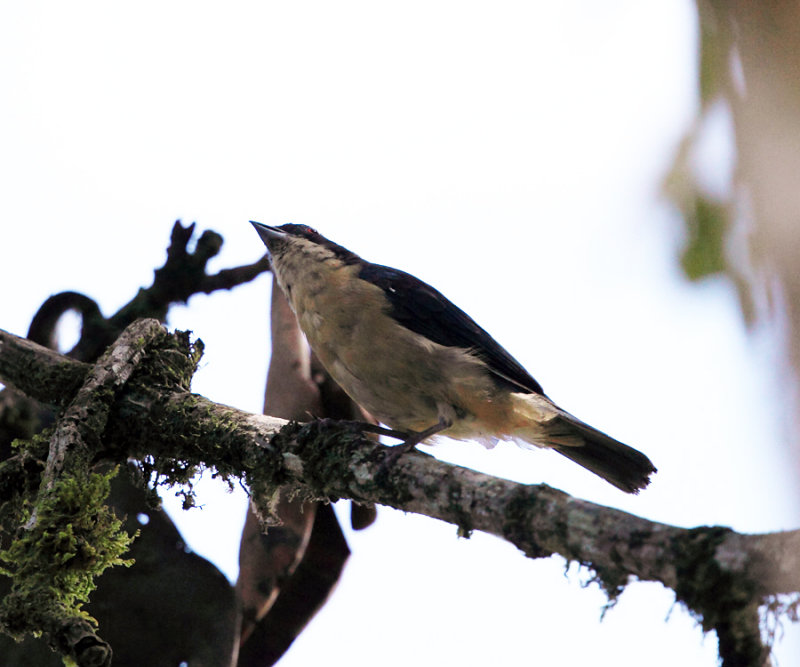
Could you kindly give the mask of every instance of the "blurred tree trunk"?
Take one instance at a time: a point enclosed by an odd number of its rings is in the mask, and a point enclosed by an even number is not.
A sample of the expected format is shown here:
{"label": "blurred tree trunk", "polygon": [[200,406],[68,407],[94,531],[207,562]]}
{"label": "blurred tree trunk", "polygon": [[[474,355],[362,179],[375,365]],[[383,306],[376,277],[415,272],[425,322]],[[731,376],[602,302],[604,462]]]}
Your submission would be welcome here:
{"label": "blurred tree trunk", "polygon": [[[268,667],[279,659],[323,604],[337,582],[350,552],[331,505],[294,498],[284,490],[275,511],[283,523],[264,532],[257,514],[250,508],[240,545],[240,575],[236,586],[243,615],[237,667]],[[271,334],[272,350],[264,402],[264,414],[305,422],[312,416],[345,419],[369,419],[344,393],[314,359],[289,305],[277,284],[273,281],[271,301]],[[374,521],[375,507],[352,506],[354,527],[364,528]]]}
{"label": "blurred tree trunk", "polygon": [[[791,371],[781,370],[792,409],[784,417],[790,420],[787,440],[791,442],[793,464],[800,480],[800,397],[797,374],[800,369],[800,237],[800,84],[800,4],[793,0],[765,2],[698,0],[700,25],[699,118],[689,134],[670,178],[670,194],[682,211],[690,234],[681,263],[691,280],[717,273],[727,274],[736,285],[745,319],[750,323],[768,318],[785,335],[786,355],[791,362]],[[708,116],[720,103],[729,109],[732,120],[736,155],[731,188],[728,193],[710,192],[703,182],[703,176],[692,172],[691,152]]]}

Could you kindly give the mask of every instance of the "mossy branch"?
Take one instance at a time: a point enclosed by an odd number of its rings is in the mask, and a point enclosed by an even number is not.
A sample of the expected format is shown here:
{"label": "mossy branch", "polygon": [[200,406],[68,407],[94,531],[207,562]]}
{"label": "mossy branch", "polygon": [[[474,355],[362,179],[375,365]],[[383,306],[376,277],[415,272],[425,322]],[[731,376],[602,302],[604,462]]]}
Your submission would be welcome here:
{"label": "mossy branch", "polygon": [[[454,523],[463,535],[477,529],[507,539],[532,559],[556,554],[592,569],[612,600],[632,578],[663,583],[701,620],[704,629],[718,632],[723,665],[762,665],[767,658],[758,627],[758,607],[775,595],[800,592],[800,531],[747,536],[722,527],[681,528],[655,522],[575,498],[545,485],[522,485],[449,464],[420,453],[407,454],[385,473],[380,472],[390,449],[365,437],[357,424],[327,420],[301,424],[243,412],[188,392],[188,381],[200,355],[184,333],[169,335],[155,323],[138,324],[158,332],[140,364],[118,392],[103,432],[104,457],[117,462],[129,457],[142,461],[146,472],[173,483],[200,466],[214,467],[221,475],[243,479],[266,516],[279,488],[293,487],[306,498],[332,501],[342,497],[365,503],[378,503]],[[27,355],[31,369],[39,364],[39,351],[28,342],[0,330],[0,379],[39,398],[37,387],[14,374],[20,364],[8,360],[16,355]],[[0,490],[5,476],[30,474],[31,466],[16,457],[0,465]],[[76,373],[87,373],[87,366],[64,359],[63,388],[74,390]],[[52,353],[42,348],[41,366],[52,367]],[[42,390],[52,396],[52,387]]]}
{"label": "mossy branch", "polygon": [[[80,665],[108,665],[111,660],[111,648],[92,630],[93,619],[81,609],[95,585],[94,578],[110,566],[124,563],[121,557],[127,550],[133,538],[122,530],[122,523],[106,505],[111,477],[117,472],[103,473],[91,472],[92,462],[99,460],[109,415],[119,393],[156,339],[168,336],[156,320],[142,320],[132,324],[86,373],[82,384],[57,422],[49,439],[47,457],[37,492],[17,497],[16,512],[18,519],[25,518],[9,547],[0,553],[4,574],[13,578],[12,589],[0,606],[0,623],[6,632],[16,637],[29,633],[45,632],[53,646]],[[30,459],[32,447],[40,451],[41,438],[25,451]],[[30,360],[31,348],[25,347],[22,356]],[[45,370],[52,367],[53,357],[47,356]],[[33,489],[32,483],[21,488]],[[4,486],[13,493],[14,487]]]}

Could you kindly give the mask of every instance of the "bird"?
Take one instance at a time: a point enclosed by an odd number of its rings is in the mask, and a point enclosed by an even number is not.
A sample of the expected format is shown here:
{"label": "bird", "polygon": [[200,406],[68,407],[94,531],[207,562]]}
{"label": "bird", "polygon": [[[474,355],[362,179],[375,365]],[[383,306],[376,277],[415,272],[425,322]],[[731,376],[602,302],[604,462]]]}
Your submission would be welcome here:
{"label": "bird", "polygon": [[523,366],[474,320],[433,287],[406,272],[370,262],[321,235],[311,226],[291,223],[274,227],[250,220],[265,245],[273,273],[314,353],[342,390],[404,442],[395,446],[393,460],[421,444],[444,436],[458,440],[474,440],[490,448],[503,439],[513,441],[527,448],[550,448],[627,493],[637,493],[647,486],[656,468],[646,455],[590,426],[555,404]]}

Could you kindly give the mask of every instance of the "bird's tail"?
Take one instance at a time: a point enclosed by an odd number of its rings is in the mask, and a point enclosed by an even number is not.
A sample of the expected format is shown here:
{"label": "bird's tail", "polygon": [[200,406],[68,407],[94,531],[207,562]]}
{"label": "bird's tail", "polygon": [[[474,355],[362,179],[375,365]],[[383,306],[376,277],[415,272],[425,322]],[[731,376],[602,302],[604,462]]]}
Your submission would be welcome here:
{"label": "bird's tail", "polygon": [[[520,443],[552,448],[560,454],[599,476],[623,491],[629,493],[637,493],[649,484],[651,474],[655,473],[656,469],[648,457],[637,450],[616,440],[576,418],[539,396],[515,394],[527,404],[527,410],[517,408],[517,413],[535,411],[534,421],[527,426],[515,431],[514,438]],[[550,405],[542,405],[545,400]],[[547,416],[542,420],[543,412]]]}

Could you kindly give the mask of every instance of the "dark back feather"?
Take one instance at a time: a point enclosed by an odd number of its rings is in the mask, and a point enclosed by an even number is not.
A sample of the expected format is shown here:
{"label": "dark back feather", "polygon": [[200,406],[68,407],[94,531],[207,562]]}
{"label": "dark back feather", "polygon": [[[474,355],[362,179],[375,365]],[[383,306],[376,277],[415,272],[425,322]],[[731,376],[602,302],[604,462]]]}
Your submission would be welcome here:
{"label": "dark back feather", "polygon": [[545,395],[539,383],[498,343],[468,315],[431,286],[403,271],[375,264],[365,262],[358,276],[376,285],[383,290],[392,308],[391,315],[405,327],[443,346],[467,348],[484,361],[497,380],[512,385],[514,389]]}

